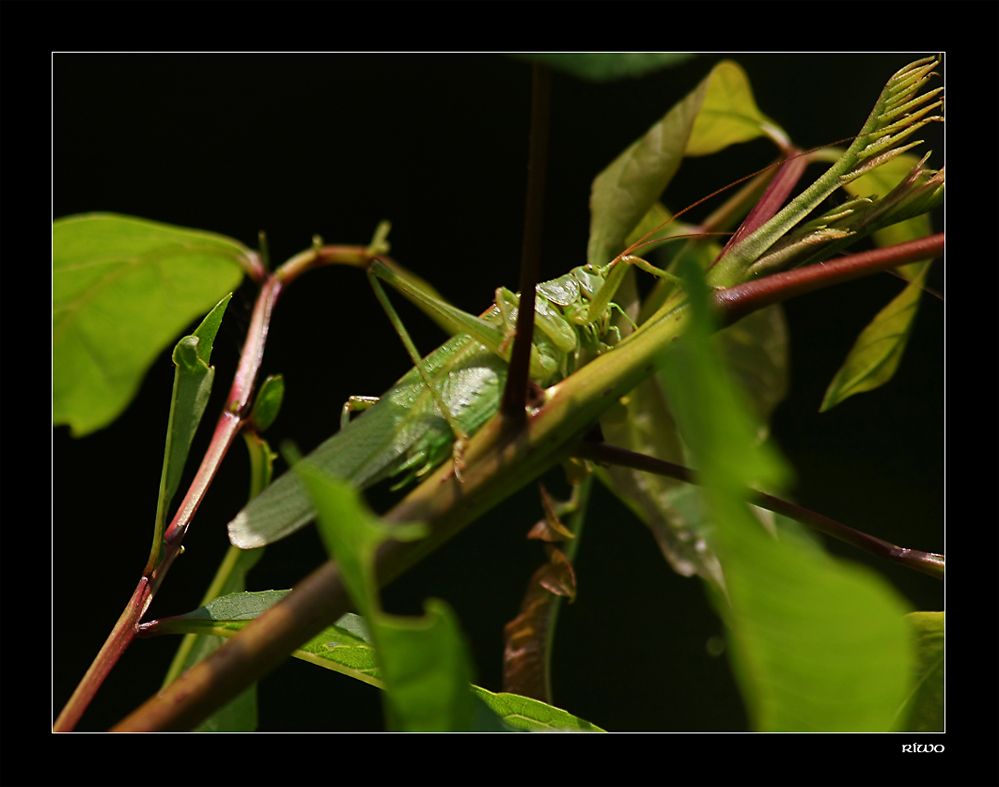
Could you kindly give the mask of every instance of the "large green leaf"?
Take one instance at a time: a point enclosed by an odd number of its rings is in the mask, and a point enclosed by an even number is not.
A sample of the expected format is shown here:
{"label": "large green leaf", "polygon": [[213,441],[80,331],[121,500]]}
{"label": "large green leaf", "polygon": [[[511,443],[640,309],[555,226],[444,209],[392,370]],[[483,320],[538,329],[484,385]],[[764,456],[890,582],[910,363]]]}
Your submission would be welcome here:
{"label": "large green leaf", "polygon": [[730,514],[718,516],[722,560],[730,604],[720,598],[717,605],[728,627],[733,665],[754,729],[769,731],[887,731],[900,702],[907,695],[912,656],[910,635],[904,621],[905,603],[885,580],[870,570],[801,548],[788,537],[775,540],[750,518]]}
{"label": "large green leaf", "polygon": [[697,88],[676,105],[638,140],[620,155],[593,181],[590,200],[591,220],[587,259],[590,264],[603,265],[624,249],[624,241],[657,201],[679,167],[695,120],[708,89],[711,78],[710,74]]}
{"label": "large green leaf", "polygon": [[624,241],[653,207],[677,171],[684,156],[706,155],[765,134],[785,142],[786,137],[779,127],[760,113],[755,104],[747,77],[741,67],[731,61],[723,61],[689,94],[597,176],[591,190],[591,225],[587,259],[590,264],[605,264],[624,248]]}
{"label": "large green leaf", "polygon": [[129,405],[151,363],[193,319],[208,312],[225,293],[236,289],[252,253],[240,243],[220,235],[181,228],[120,215],[96,213],[67,217],[53,223],[53,424],[68,424],[74,436],[83,436],[110,424]]}
{"label": "large green leaf", "polygon": [[720,361],[709,343],[711,328],[706,286],[696,265],[684,269],[694,315],[689,333],[671,351],[663,380],[680,432],[696,459],[715,528],[715,545],[724,573],[724,591],[712,590],[713,599],[728,629],[732,662],[753,729],[772,731],[887,731],[909,687],[912,658],[912,638],[904,621],[905,605],[894,589],[878,575],[864,568],[834,559],[795,538],[793,530],[781,530],[779,539],[767,532],[749,512],[744,502],[748,486],[780,482],[779,464],[762,450]]}

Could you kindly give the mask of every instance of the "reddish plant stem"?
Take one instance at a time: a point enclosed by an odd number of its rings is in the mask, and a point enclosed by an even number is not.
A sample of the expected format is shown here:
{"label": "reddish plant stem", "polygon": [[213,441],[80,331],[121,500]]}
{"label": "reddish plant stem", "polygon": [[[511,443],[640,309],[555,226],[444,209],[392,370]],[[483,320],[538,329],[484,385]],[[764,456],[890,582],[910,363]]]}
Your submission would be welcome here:
{"label": "reddish plant stem", "polygon": [[258,296],[247,337],[234,380],[211,442],[196,475],[163,538],[163,546],[154,565],[147,564],[135,591],[108,638],[54,725],[55,731],[68,731],[73,729],[108,674],[134,637],[141,620],[170,567],[180,551],[183,538],[223,459],[242,425],[241,413],[247,410],[263,351],[270,320],[276,300],[283,287],[283,281],[274,275],[266,279]]}
{"label": "reddish plant stem", "polygon": [[[256,377],[260,366],[273,309],[284,285],[280,278],[272,276],[265,282],[258,296],[238,367],[223,411],[216,426],[215,433],[191,486],[164,535],[167,550],[179,545],[243,422],[243,414],[249,411]],[[153,573],[153,593],[157,588],[169,564],[165,554],[164,559]]]}
{"label": "reddish plant stem", "polygon": [[764,307],[829,286],[894,268],[905,264],[933,258],[942,254],[944,247],[944,233],[871,251],[863,252],[789,271],[772,275],[716,292],[712,296],[715,307],[722,317],[722,327],[733,324],[747,315]]}
{"label": "reddish plant stem", "polygon": [[350,602],[335,562],[328,561],[299,583],[283,602],[272,607],[239,634],[235,647],[228,647],[228,642],[179,678],[162,692],[121,721],[111,731],[190,730],[233,697],[287,660],[292,650],[320,632],[350,608]]}
{"label": "reddish plant stem", "polygon": [[341,263],[354,264],[370,256],[364,247],[315,247],[291,259],[272,275],[264,275],[262,268],[247,271],[257,280],[263,275],[262,285],[256,301],[247,336],[231,388],[211,442],[194,479],[163,538],[163,547],[154,566],[147,564],[131,598],[95,659],[53,725],[54,731],[72,731],[106,677],[135,636],[142,618],[174,560],[180,552],[183,538],[222,462],[250,410],[253,391],[261,363],[272,314],[278,298],[286,285],[304,271],[322,264]]}
{"label": "reddish plant stem", "polygon": [[152,599],[149,578],[143,576],[129,601],[102,647],[53,725],[53,731],[58,732],[72,731],[106,677],[136,635],[138,622],[145,613]]}

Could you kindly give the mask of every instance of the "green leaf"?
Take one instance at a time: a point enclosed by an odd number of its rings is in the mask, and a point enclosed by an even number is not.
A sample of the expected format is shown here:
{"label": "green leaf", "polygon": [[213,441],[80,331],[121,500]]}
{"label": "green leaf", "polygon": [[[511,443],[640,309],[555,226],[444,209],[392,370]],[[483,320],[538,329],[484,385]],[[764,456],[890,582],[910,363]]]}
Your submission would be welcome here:
{"label": "green leaf", "polygon": [[887,731],[898,707],[907,693],[912,659],[910,637],[904,621],[905,603],[883,578],[863,567],[848,564],[799,547],[790,539],[774,540],[749,518],[730,514],[719,518],[720,548],[730,604],[719,597],[715,601],[728,628],[733,669],[747,705],[753,729],[768,731]]}
{"label": "green leaf", "polygon": [[271,375],[266,378],[261,385],[251,415],[251,419],[257,431],[266,431],[278,415],[283,398],[284,390],[284,381],[282,375]]}
{"label": "green leaf", "polygon": [[590,264],[604,265],[623,249],[625,239],[656,202],[679,168],[695,120],[708,89],[711,78],[710,74],[705,80],[608,166],[593,182],[590,201],[591,221],[587,259]]}
{"label": "green leaf", "polygon": [[896,731],[936,732],[944,730],[944,612],[913,612],[906,616],[916,642],[916,661],[912,690],[899,709],[896,719]]}
{"label": "green leaf", "polygon": [[214,378],[214,369],[209,364],[213,342],[231,295],[227,294],[207,315],[193,335],[182,338],[175,347],[173,354],[175,373],[169,412],[163,462],[154,525],[154,534],[148,564],[149,571],[158,566],[162,545],[162,538],[170,503],[179,485],[192,441],[205,410],[211,391]]}
{"label": "green leaf", "polygon": [[547,65],[554,69],[592,82],[609,82],[631,77],[636,78],[661,69],[679,65],[696,56],[688,53],[546,53],[514,55],[515,58],[539,62]]}
{"label": "green leaf", "polygon": [[[828,410],[853,395],[878,388],[888,382],[897,370],[913,327],[922,293],[922,287],[932,261],[927,260],[904,266],[898,270],[911,283],[865,327],[829,386],[819,412]],[[908,176],[917,161],[912,155],[901,155],[846,185],[847,189],[856,196],[886,195]],[[928,216],[920,215],[878,231],[873,235],[878,246],[884,247],[927,236],[932,231]]]}
{"label": "green leaf", "polygon": [[105,427],[121,414],[136,394],[145,373],[155,359],[193,319],[209,310],[225,293],[236,289],[252,253],[238,242],[223,236],[112,214],[86,214],[56,220],[53,225],[53,424],[69,424],[73,435],[79,437]]}
{"label": "green leaf", "polygon": [[688,266],[685,276],[693,311],[690,332],[670,350],[666,387],[680,431],[695,457],[715,527],[714,544],[724,572],[724,591],[712,591],[713,600],[728,629],[729,653],[753,729],[769,731],[887,731],[907,691],[912,658],[911,638],[904,621],[905,603],[885,580],[870,570],[832,559],[784,528],[777,539],[765,530],[744,505],[748,485],[780,480],[779,466],[757,446],[748,415],[738,413],[739,404],[717,356],[713,356],[707,340],[710,324],[705,286],[696,266]]}
{"label": "green leaf", "polygon": [[349,612],[333,626],[328,628],[295,651],[292,655],[313,664],[336,671],[381,689],[385,688],[375,654],[373,639],[364,618]]}
{"label": "green leaf", "polygon": [[653,207],[677,171],[684,155],[697,156],[717,152],[730,145],[746,141],[765,134],[786,142],[786,137],[777,125],[761,114],[755,105],[747,78],[741,67],[731,61],[723,61],[691,92],[594,179],[591,194],[591,225],[587,259],[590,264],[605,264],[624,248],[624,241]]}
{"label": "green leaf", "polygon": [[[365,618],[348,612],[335,623],[291,653],[293,657],[343,674],[381,689],[386,688],[375,656],[374,639]],[[144,636],[194,632],[222,637],[234,636],[268,608],[285,597],[290,590],[237,593],[215,600],[188,614],[156,621],[143,627]],[[492,717],[483,718],[477,713],[473,726],[476,730],[500,730],[509,728],[542,731],[604,731],[598,727],[563,710],[534,699],[507,693],[494,693],[473,684],[471,694],[475,702],[484,702]]]}
{"label": "green leaf", "polygon": [[[291,590],[271,590],[252,592],[234,592],[219,596],[205,603],[199,609],[185,615],[159,620],[158,624],[161,628],[185,621],[203,621],[212,623],[223,622],[248,622],[256,618],[270,607],[280,602]],[[172,628],[169,631],[165,630],[161,633],[171,633],[180,629]],[[255,550],[249,550],[252,554],[257,554]],[[234,631],[241,627],[233,627]]]}
{"label": "green leaf", "polygon": [[438,599],[427,599],[424,603],[424,616],[418,619],[378,614],[376,626],[377,655],[386,680],[386,707],[387,725],[390,730],[413,731],[460,731],[473,729],[474,699],[470,689],[473,673],[470,655],[456,616],[448,604]]}
{"label": "green leaf", "polygon": [[173,358],[176,368],[168,427],[161,494],[164,504],[168,505],[178,488],[192,441],[208,402],[214,377],[214,368],[209,365],[214,340],[227,306],[232,296],[230,292],[210,312],[192,335],[182,338],[175,347]]}
{"label": "green leaf", "polygon": [[742,67],[733,61],[721,61],[709,76],[709,85],[686,146],[685,156],[702,156],[720,151],[733,144],[749,141],[761,136],[772,136],[786,143],[787,137],[777,124],[762,114],[756,105],[748,77]]}
{"label": "green leaf", "polygon": [[[177,677],[221,647],[222,640],[215,629],[210,627],[215,618],[250,620],[277,600],[277,595],[272,590],[264,600],[260,595],[244,593],[246,573],[262,558],[264,549],[245,551],[230,547],[211,584],[202,603],[203,607],[191,614],[190,618],[209,630],[185,629],[179,627],[175,630],[186,634],[181,643],[164,680],[163,687],[169,685]],[[257,692],[254,684],[202,722],[194,731],[254,731],[257,727]],[[172,619],[178,622],[188,616]]]}
{"label": "green leaf", "polygon": [[534,699],[507,693],[494,693],[477,686],[473,686],[473,692],[485,702],[503,721],[512,726],[528,730],[543,731],[580,731],[603,732],[603,729],[563,710]]}
{"label": "green leaf", "polygon": [[[209,643],[234,636],[270,607],[283,599],[291,590],[255,592],[237,592],[217,598],[194,611],[183,615],[157,620],[143,626],[142,631],[144,636],[175,634],[200,635],[196,639]],[[364,619],[352,613],[347,613],[332,626],[328,627],[293,652],[295,658],[341,673],[379,688],[385,688],[375,659],[373,640]],[[262,550],[252,550],[244,554],[255,555]]]}
{"label": "green leaf", "polygon": [[295,465],[316,504],[320,532],[331,556],[337,560],[344,583],[354,603],[369,621],[386,690],[385,705],[387,725],[390,730],[415,731],[471,730],[476,706],[470,690],[472,671],[470,655],[456,617],[445,602],[429,598],[424,604],[425,615],[420,618],[402,618],[381,613],[374,569],[375,551],[388,538],[407,539],[423,536],[423,525],[387,526],[370,512],[353,486],[333,477],[325,476],[305,461]]}
{"label": "green leaf", "polygon": [[927,263],[916,278],[894,299],[888,304],[860,334],[842,366],[827,389],[819,412],[827,411],[852,395],[877,388],[889,381],[897,369],[912,329],[915,315],[922,292],[922,287],[929,267]]}

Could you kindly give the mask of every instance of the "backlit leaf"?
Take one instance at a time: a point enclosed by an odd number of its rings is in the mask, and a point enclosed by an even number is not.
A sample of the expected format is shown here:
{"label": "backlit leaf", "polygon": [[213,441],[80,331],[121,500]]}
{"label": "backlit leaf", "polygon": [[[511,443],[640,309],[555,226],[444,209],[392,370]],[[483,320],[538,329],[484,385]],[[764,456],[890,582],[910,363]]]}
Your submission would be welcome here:
{"label": "backlit leaf", "polygon": [[768,133],[773,134],[779,130],[779,126],[760,112],[756,105],[749,80],[743,68],[733,61],[721,61],[710,74],[709,86],[687,143],[685,156],[700,156],[715,153],[731,145],[752,140]]}
{"label": "backlit leaf", "polygon": [[510,725],[530,730],[541,730],[556,731],[561,730],[603,732],[601,728],[563,710],[536,700],[510,693],[494,693],[474,685],[473,692],[487,703],[497,715]]}
{"label": "backlit leaf", "polygon": [[912,330],[914,317],[922,292],[922,287],[929,265],[925,264],[922,270],[892,302],[888,304],[860,334],[844,363],[829,386],[819,411],[825,412],[852,395],[877,388],[889,381],[897,368]]}
{"label": "backlit leaf", "polygon": [[62,218],[53,223],[53,424],[68,424],[74,436],[80,437],[110,424],[131,403],[149,366],[192,320],[209,311],[225,293],[236,289],[252,252],[241,244],[224,236],[166,225],[121,215],[95,213]]}
{"label": "backlit leaf", "polygon": [[944,729],[944,612],[913,612],[906,616],[916,643],[916,660],[914,678],[911,692],[906,698],[898,713],[895,729],[899,731],[940,732]]}

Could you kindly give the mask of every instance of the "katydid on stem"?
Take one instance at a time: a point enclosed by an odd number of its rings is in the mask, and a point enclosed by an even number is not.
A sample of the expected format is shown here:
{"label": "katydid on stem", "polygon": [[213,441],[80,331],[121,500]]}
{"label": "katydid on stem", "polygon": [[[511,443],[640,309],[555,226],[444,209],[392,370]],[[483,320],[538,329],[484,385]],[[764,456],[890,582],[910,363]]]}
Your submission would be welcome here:
{"label": "katydid on stem", "polygon": [[[497,411],[520,299],[504,288],[497,289],[494,305],[477,318],[426,294],[376,258],[368,270],[370,281],[416,366],[362,415],[317,448],[310,458],[324,470],[364,488],[391,476],[401,476],[401,485],[424,477],[451,455],[457,476],[461,472],[464,441]],[[617,307],[613,300],[627,270],[634,265],[675,285],[675,277],[632,255],[646,243],[647,234],[604,266],[584,265],[561,277],[538,285],[529,377],[540,387],[551,386],[618,345],[621,335],[610,318]],[[835,189],[900,151],[894,146],[926,121],[919,119],[938,104],[915,111],[915,107],[933,97],[936,92],[914,99],[931,66],[924,60],[894,76],[860,135],[826,175],[766,225],[757,225],[744,241],[735,243],[712,268],[708,283],[724,289],[752,277],[752,265]],[[286,474],[239,513],[229,526],[230,540],[242,549],[261,546],[287,536],[309,522],[314,514],[302,487],[293,474]],[[379,282],[386,281],[460,333],[422,360],[387,300]],[[677,297],[660,308],[661,315],[677,308]],[[836,240],[858,233],[846,228],[834,235]],[[815,248],[813,240],[797,240],[801,247]],[[784,255],[793,264],[795,248]],[[898,119],[902,107],[914,109]],[[847,212],[864,219],[863,210]],[[671,290],[682,299],[682,287]],[[826,229],[820,218],[818,230]]]}
{"label": "katydid on stem", "polygon": [[[497,288],[495,304],[478,318],[423,292],[377,259],[368,270],[372,285],[409,352],[415,366],[380,398],[354,397],[343,410],[365,409],[363,416],[342,424],[343,428],[314,451],[309,458],[327,471],[364,488],[391,476],[401,476],[400,486],[425,476],[451,454],[460,475],[462,444],[497,410],[505,380],[519,302],[519,297],[505,288]],[[629,264],[667,280],[675,277],[630,254],[631,248],[603,268],[582,266],[559,278],[538,285],[530,373],[531,380],[542,387],[551,386],[611,347],[621,336],[610,320],[614,309],[621,310],[611,301]],[[285,537],[311,521],[314,513],[296,476],[288,473],[242,511],[229,525],[231,542],[242,548],[255,548]],[[463,331],[422,360],[378,282],[383,279]]]}

